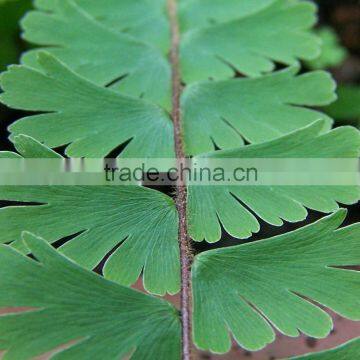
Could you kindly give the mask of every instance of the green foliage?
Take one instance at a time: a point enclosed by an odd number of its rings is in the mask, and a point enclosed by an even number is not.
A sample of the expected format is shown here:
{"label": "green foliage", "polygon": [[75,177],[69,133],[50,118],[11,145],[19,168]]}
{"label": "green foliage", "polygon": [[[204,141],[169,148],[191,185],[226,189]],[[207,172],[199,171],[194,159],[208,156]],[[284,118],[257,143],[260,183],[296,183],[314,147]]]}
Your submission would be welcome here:
{"label": "green foliage", "polygon": [[[132,285],[138,278],[143,269],[143,278],[145,289],[152,293],[163,295],[167,292],[174,294],[179,291],[179,259],[177,239],[177,214],[173,200],[162,193],[137,186],[117,186],[113,187],[99,186],[0,186],[0,199],[23,202],[25,206],[13,206],[2,208],[0,212],[0,243],[12,243],[13,247],[26,253],[21,237],[23,230],[35,233],[52,243],[71,235],[72,239],[60,247],[59,251],[86,268],[94,269],[109,252],[116,247],[116,249],[103,268],[105,277],[125,285]],[[60,156],[35,140],[26,136],[19,136],[14,139],[16,148],[23,157],[34,158],[39,157],[48,158]],[[0,158],[13,157],[17,154],[0,153]],[[39,205],[26,206],[29,202],[34,202]]]}
{"label": "green foliage", "polygon": [[339,65],[344,61],[347,56],[347,50],[340,45],[340,41],[336,33],[332,28],[328,27],[323,27],[316,32],[319,37],[322,41],[321,54],[317,58],[307,62],[308,66],[313,69],[322,69]]}
{"label": "green foliage", "polygon": [[62,156],[45,146],[35,139],[25,135],[18,135],[13,138],[13,144],[19,154],[12,152],[0,152],[0,159],[17,158],[30,158],[34,159],[37,158],[54,159],[58,159],[62,158]]}
{"label": "green foliage", "polygon": [[57,147],[65,144],[72,143],[67,149],[67,155],[75,157],[104,157],[120,144],[132,139],[122,156],[144,157],[169,156],[173,155],[172,123],[165,111],[152,104],[140,99],[128,97],[98,86],[75,74],[49,54],[43,53],[38,57],[38,62],[44,73],[22,66],[13,66],[1,76],[1,83],[5,92],[1,95],[1,101],[11,107],[31,111],[42,111],[47,113],[28,117],[17,122],[9,128],[13,135],[24,134],[34,137],[50,147]]}
{"label": "green foliage", "polygon": [[[360,190],[358,186],[261,186],[257,185],[235,186],[195,186],[189,186],[189,224],[191,237],[197,241],[215,242],[220,240],[221,234],[220,222],[228,233],[239,238],[246,238],[259,231],[260,225],[254,214],[268,223],[278,226],[283,225],[283,221],[293,222],[300,221],[306,218],[307,212],[306,208],[329,213],[338,210],[337,202],[345,204],[356,203],[360,197]],[[253,145],[231,150],[226,150],[209,153],[203,156],[209,159],[219,159],[236,158],[240,159],[263,158],[278,159],[333,158],[357,158],[360,154],[360,132],[351,127],[341,127],[321,135],[323,126],[322,122],[318,122],[294,133],[269,142]]]}
{"label": "green foliage", "polygon": [[244,245],[209,251],[196,256],[193,270],[194,312],[194,333],[196,344],[201,348],[220,353],[228,352],[231,346],[229,331],[241,346],[250,350],[258,350],[274,340],[275,336],[271,325],[287,336],[298,336],[300,331],[310,336],[319,338],[326,337],[332,328],[331,317],[316,304],[328,307],[345,317],[360,320],[360,278],[356,271],[338,268],[359,263],[360,257],[358,242],[360,234],[360,224],[338,229],[345,217],[346,211],[340,210],[334,214],[302,229],[266,240]]}
{"label": "green foliage", "polygon": [[[166,302],[124,287],[134,284],[142,273],[145,290],[156,295],[176,294],[180,287],[178,232],[178,215],[173,199],[157,191],[138,186],[21,186],[0,186],[0,199],[23,203],[16,206],[11,203],[0,210],[0,242],[7,245],[0,245],[0,306],[27,307],[27,311],[0,317],[1,348],[8,350],[4,359],[27,359],[66,345],[54,357],[67,359],[117,359],[129,356],[133,359],[178,359],[180,351],[180,327],[178,312]],[[62,158],[54,149],[64,145],[68,157],[105,157],[122,145],[121,158],[174,157],[173,125],[170,117],[171,99],[170,29],[165,0],[35,0],[35,8],[22,21],[23,37],[38,47],[24,54],[20,65],[11,67],[1,75],[1,101],[10,107],[31,113],[10,126],[10,138],[19,153],[0,152],[0,158]],[[178,17],[181,32],[179,68],[183,85],[181,108],[186,154],[195,158],[215,160],[254,158],[357,158],[360,150],[360,132],[350,127],[332,128],[332,119],[317,108],[335,101],[335,83],[324,70],[300,74],[300,62],[319,58],[321,42],[311,29],[316,21],[316,8],[311,2],[298,0],[194,0],[181,0]],[[189,186],[187,206],[190,234],[195,241],[217,242],[221,236],[221,226],[234,237],[247,238],[260,229],[260,219],[275,226],[306,219],[308,209],[334,214],[297,231],[254,243],[205,252],[196,256],[193,268],[194,336],[197,347],[223,353],[230,348],[230,333],[244,349],[258,350],[274,340],[274,328],[289,336],[298,336],[300,332],[316,337],[326,337],[332,326],[330,316],[318,306],[325,306],[348,318],[359,319],[359,276],[355,271],[338,267],[358,265],[360,261],[358,248],[359,224],[339,229],[346,213],[337,204],[353,204],[360,199],[360,188],[355,186]],[[103,270],[104,279],[90,272],[110,253]],[[64,238],[68,241],[56,251],[50,245]],[[351,344],[332,353],[337,355],[354,349]],[[274,71],[276,64],[286,65],[286,69]],[[35,261],[23,255],[33,253]]]}
{"label": "green foliage", "polygon": [[234,69],[248,76],[257,76],[274,70],[274,61],[289,65],[295,63],[297,59],[312,59],[319,54],[319,40],[308,31],[316,20],[315,13],[315,6],[309,2],[299,1],[275,0],[267,7],[245,17],[237,18],[203,29],[195,29],[188,32],[184,35],[182,43],[182,70],[183,78],[187,83],[210,78],[217,80],[234,77]]}
{"label": "green foliage", "polygon": [[[338,87],[337,92],[338,99],[324,109],[326,113],[340,123],[352,123],[359,128],[360,120],[360,88],[355,85],[347,85],[343,84]],[[340,65],[342,64],[348,55],[347,50],[341,46],[339,37],[332,28],[327,27],[323,27],[316,32],[323,42],[320,57],[305,63],[311,69],[323,69]]]}
{"label": "green foliage", "polygon": [[173,201],[161,193],[135,186],[101,187],[62,186],[44,188],[43,187],[0,187],[0,197],[5,200],[27,202],[37,202],[39,206],[8,207],[0,212],[1,242],[15,241],[14,247],[22,249],[22,244],[19,239],[23,230],[36,232],[41,236],[53,242],[70,235],[75,237],[61,247],[60,251],[84,267],[92,269],[118,244],[123,243],[106,263],[104,271],[106,277],[129,286],[135,282],[144,267],[144,285],[149,292],[163,295],[167,291],[175,294],[179,289],[179,267],[176,224],[177,217]]}
{"label": "green foliage", "polygon": [[332,119],[321,113],[301,106],[320,106],[328,104],[335,100],[335,84],[327,72],[318,71],[296,76],[298,68],[294,67],[255,79],[236,79],[214,82],[204,82],[190,86],[185,91],[183,95],[184,128],[186,149],[188,154],[197,154],[214,150],[214,143],[221,149],[228,149],[237,147],[243,144],[243,138],[251,143],[259,143],[278,138],[293,131],[306,126],[321,118],[325,120],[324,131],[329,130],[332,124]]}
{"label": "green foliage", "polygon": [[182,0],[179,5],[179,18],[181,29],[185,32],[194,28],[207,27],[246,17],[263,9],[272,4],[275,0],[244,0],[240,1],[236,0],[228,0],[225,7],[223,0]]}
{"label": "green foliage", "polygon": [[[112,29],[129,35],[137,39],[154,45],[166,53],[170,47],[169,32],[169,25],[166,13],[166,0],[120,0],[106,0],[101,2],[92,0],[74,0],[70,3],[77,5],[102,24]],[[64,1],[52,0],[35,0],[35,6],[45,13],[49,12],[61,13],[64,5]]]}
{"label": "green foliage", "polygon": [[[22,22],[25,39],[35,44],[52,44],[51,48],[46,46],[47,51],[55,55],[80,75],[102,86],[112,83],[112,88],[136,97],[142,96],[163,104],[169,105],[170,81],[170,66],[160,51],[123,33],[116,32],[109,28],[105,27],[73,3],[64,1],[58,3],[56,15],[47,12],[35,11],[29,13]],[[24,56],[22,60],[24,64],[43,70],[36,58],[41,49],[31,51]],[[119,83],[117,79],[124,77]]]}
{"label": "green foliage", "polygon": [[[80,267],[58,253],[43,240],[28,233],[23,233],[24,243],[35,257],[37,261],[29,259],[8,246],[0,245],[0,303],[1,307],[23,308],[22,312],[11,313],[0,317],[1,349],[8,350],[3,360],[25,360],[56,349],[53,359],[119,359],[131,353],[134,360],[155,359],[179,359],[180,341],[180,324],[176,309],[167,302],[118,285]],[[63,346],[59,351],[58,346]]]}

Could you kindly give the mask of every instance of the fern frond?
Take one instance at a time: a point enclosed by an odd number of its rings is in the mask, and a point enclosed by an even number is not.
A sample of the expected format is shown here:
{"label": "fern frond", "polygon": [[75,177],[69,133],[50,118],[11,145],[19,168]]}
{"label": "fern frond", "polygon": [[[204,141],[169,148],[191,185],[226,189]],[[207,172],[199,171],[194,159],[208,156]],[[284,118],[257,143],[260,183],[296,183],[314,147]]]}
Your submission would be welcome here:
{"label": "fern frond", "polygon": [[28,233],[23,233],[24,244],[38,261],[29,259],[8,246],[0,245],[0,307],[23,308],[23,312],[11,313],[0,317],[1,349],[8,350],[3,358],[9,360],[26,360],[52,351],[54,359],[120,359],[131,353],[133,359],[179,359],[180,341],[180,323],[176,309],[169,303],[108,281],[93,273],[83,269],[58,253],[43,240]]}
{"label": "fern frond", "polygon": [[52,148],[71,143],[66,152],[68,156],[79,157],[103,157],[109,154],[112,150],[131,139],[133,139],[121,155],[125,157],[162,157],[173,156],[174,152],[172,123],[166,112],[157,106],[144,100],[125,96],[111,90],[100,87],[75,74],[50,54],[40,53],[37,64],[42,68],[42,72],[23,66],[14,66],[1,75],[1,83],[5,92],[0,95],[1,101],[11,107],[29,111],[44,112],[45,114],[30,116],[19,121],[9,127],[13,137],[19,134],[25,134],[35,138]]}
{"label": "fern frond", "polygon": [[332,119],[320,112],[305,107],[324,106],[336,100],[335,89],[335,83],[328,73],[321,71],[312,72],[297,76],[298,67],[294,67],[255,79],[235,79],[215,82],[211,81],[192,85],[186,88],[183,94],[182,103],[186,151],[190,155],[213,151],[215,145],[222,149],[229,149],[239,147],[244,139],[251,143],[259,143],[278,138],[321,119],[325,120],[324,131],[328,131],[332,125]]}
{"label": "fern frond", "polygon": [[[97,84],[102,86],[111,85],[111,88],[136,97],[144,97],[166,107],[170,107],[170,66],[166,59],[159,50],[124,33],[116,31],[104,26],[74,3],[67,0],[57,2],[56,13],[37,11],[30,12],[24,19],[22,23],[24,30],[23,38],[35,44],[42,45],[52,45],[36,50],[32,50],[23,56],[22,61],[25,65],[43,70],[37,61],[37,54],[45,49],[67,64],[73,71]],[[107,13],[114,13],[111,0],[107,8]],[[121,1],[117,1],[122,6],[126,5]]]}
{"label": "fern frond", "polygon": [[[326,337],[332,326],[331,318],[319,305],[325,306],[348,318],[359,319],[359,275],[343,266],[359,265],[359,224],[339,229],[346,213],[337,204],[353,204],[360,199],[360,186],[291,185],[237,186],[186,186],[185,181],[178,181],[176,202],[164,193],[137,186],[0,186],[0,200],[22,202],[21,206],[6,204],[0,211],[0,244],[0,264],[0,306],[27,307],[27,312],[0,317],[0,347],[7,351],[5,358],[20,360],[39,355],[65,345],[54,357],[62,359],[119,359],[129,355],[133,359],[179,359],[180,341],[183,345],[184,360],[190,358],[190,294],[191,240],[215,242],[221,238],[221,226],[234,237],[247,238],[260,229],[259,218],[275,226],[306,219],[308,209],[334,214],[297,231],[254,243],[206,252],[196,256],[193,268],[194,322],[194,340],[200,348],[222,353],[230,349],[230,334],[246,349],[257,350],[274,340],[274,328],[289,336],[298,336],[300,332],[316,337]],[[11,67],[1,75],[1,101],[10,107],[31,113],[10,126],[10,139],[19,153],[0,152],[0,158],[62,158],[54,149],[64,145],[66,156],[102,158],[122,147],[122,158],[175,158],[180,164],[186,155],[196,160],[223,161],[227,159],[307,159],[358,158],[360,150],[360,131],[349,127],[332,129],[332,119],[313,107],[328,105],[335,99],[335,85],[330,75],[321,70],[299,75],[300,61],[315,59],[320,53],[320,42],[311,29],[316,20],[316,6],[307,0],[182,0],[176,14],[176,1],[154,0],[35,0],[35,9],[23,19],[24,38],[37,46],[22,56],[21,65]],[[146,291],[157,295],[176,294],[182,281],[182,342],[178,312],[166,302],[123,287],[133,285],[142,274]],[[102,279],[91,272],[108,254],[104,267]],[[61,240],[66,242],[56,251],[49,245]],[[287,65],[286,69],[274,72],[277,64]],[[37,262],[21,254],[33,254]]]}
{"label": "fern frond", "polygon": [[184,34],[181,48],[182,70],[183,78],[187,83],[211,78],[217,80],[233,77],[235,71],[250,76],[258,76],[274,69],[274,61],[289,65],[296,63],[297,59],[307,60],[316,57],[320,52],[320,43],[317,37],[310,33],[310,29],[316,21],[315,11],[317,7],[309,2],[281,0],[271,1],[269,6],[245,17],[233,20],[203,29],[194,29]]}
{"label": "fern frond", "polygon": [[[291,185],[278,186],[274,185],[212,186],[196,186],[189,186],[189,230],[192,238],[198,241],[206,240],[211,243],[219,240],[221,236],[220,222],[228,233],[235,237],[246,238],[259,231],[260,225],[255,215],[272,225],[281,226],[283,221],[294,222],[304,220],[308,214],[306,208],[327,213],[333,212],[339,208],[337,202],[349,205],[357,202],[360,198],[360,187],[355,185],[334,186],[306,185]],[[268,142],[236,149],[219,151],[202,155],[204,159],[220,160],[229,158],[236,159],[266,158],[271,159],[281,158],[286,159],[301,159],[314,158],[318,159],[337,158],[352,158],[356,160],[360,153],[360,132],[353,127],[341,127],[322,135],[323,123],[320,121],[303,129],[281,138]]]}
{"label": "fern frond", "polygon": [[219,353],[227,352],[231,345],[229,331],[241,346],[252,351],[258,350],[275,340],[274,328],[288,336],[296,337],[301,332],[313,337],[322,338],[327,336],[332,328],[331,318],[319,305],[325,306],[346,317],[355,320],[360,320],[360,277],[358,272],[339,268],[359,264],[360,260],[358,241],[360,234],[360,224],[338,229],[346,215],[346,211],[340,210],[334,214],[315,223],[298,230],[266,240],[224,249],[218,249],[203,253],[196,257],[193,272],[194,300],[194,330],[195,342],[200,348]]}
{"label": "fern frond", "polygon": [[37,158],[48,159],[60,159],[63,157],[53,150],[47,147],[35,139],[25,135],[18,135],[13,138],[13,144],[18,153],[12,152],[4,152],[0,151],[0,159],[17,158],[28,158],[33,159]]}
{"label": "fern frond", "polygon": [[[166,53],[170,47],[169,32],[169,25],[165,9],[166,7],[166,0],[139,0],[135,1],[131,0],[104,0],[100,1],[88,0],[72,0],[72,2],[82,8],[98,21],[108,27],[113,29],[130,35],[138,39],[154,45]],[[35,0],[35,6],[39,9],[45,12],[51,12],[56,13],[60,12],[64,1],[60,0]]]}
{"label": "fern frond", "polygon": [[[167,292],[173,294],[179,292],[179,253],[177,241],[177,214],[174,201],[166,195],[156,191],[137,186],[0,186],[0,198],[4,200],[23,202],[25,206],[13,206],[5,207],[0,210],[0,243],[10,243],[15,248],[26,253],[21,237],[23,230],[35,233],[52,243],[67,237],[72,238],[59,248],[59,251],[86,268],[94,269],[108,253],[113,252],[104,264],[104,277],[125,285],[131,285],[136,282],[142,272],[145,290],[162,296]],[[21,135],[14,138],[15,147],[24,158],[60,158],[59,155],[30,137]],[[0,158],[9,158],[18,157],[17,153],[0,153]],[[30,201],[39,205],[26,206]]]}
{"label": "fern frond", "polygon": [[322,27],[316,31],[316,35],[321,39],[322,43],[321,50],[321,54],[316,58],[312,60],[307,61],[306,64],[310,69],[324,69],[341,65],[344,61],[348,55],[347,50],[340,44],[340,40],[336,32],[330,27]]}

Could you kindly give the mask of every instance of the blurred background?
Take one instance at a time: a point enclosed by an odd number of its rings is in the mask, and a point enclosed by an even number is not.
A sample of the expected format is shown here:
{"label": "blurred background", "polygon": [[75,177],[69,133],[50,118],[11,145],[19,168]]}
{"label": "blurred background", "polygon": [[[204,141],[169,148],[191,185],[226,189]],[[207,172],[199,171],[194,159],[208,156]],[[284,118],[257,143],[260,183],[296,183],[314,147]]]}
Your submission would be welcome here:
{"label": "blurred background", "polygon": [[[303,65],[305,70],[316,69],[326,69],[330,71],[338,83],[338,101],[326,108],[326,112],[335,119],[335,126],[350,124],[359,128],[360,124],[360,0],[317,0],[316,2],[319,6],[319,23],[315,31],[323,40],[322,54],[316,59]],[[206,353],[199,352],[196,356],[197,359],[222,359],[226,360],[239,359],[255,359],[259,360],[278,359],[334,347],[352,338],[360,336],[360,324],[346,320],[334,314],[335,327],[330,337],[323,340],[317,340],[303,336],[297,339],[293,339],[278,335],[277,341],[264,350],[256,353],[249,353],[235,346],[230,354],[220,357]],[[25,12],[32,7],[32,0],[0,0],[0,72],[6,69],[7,65],[19,62],[19,55],[30,46],[21,40],[19,22]],[[7,126],[19,118],[23,117],[24,113],[8,109],[0,104],[0,151],[7,150],[14,150],[8,139]],[[311,211],[307,220],[301,223],[293,224],[286,224],[278,228],[268,225],[260,220],[262,227],[261,232],[253,237],[251,241],[265,238],[293,230],[316,220],[324,215]],[[346,225],[352,223],[360,221],[360,205],[350,206]],[[221,243],[217,243],[216,247],[238,244],[243,242],[232,238],[224,233]],[[208,250],[212,245],[202,244],[194,244],[195,252]],[[178,298],[174,297],[170,300],[177,304]],[[102,272],[100,267],[97,271]],[[142,288],[138,283],[137,287]]]}

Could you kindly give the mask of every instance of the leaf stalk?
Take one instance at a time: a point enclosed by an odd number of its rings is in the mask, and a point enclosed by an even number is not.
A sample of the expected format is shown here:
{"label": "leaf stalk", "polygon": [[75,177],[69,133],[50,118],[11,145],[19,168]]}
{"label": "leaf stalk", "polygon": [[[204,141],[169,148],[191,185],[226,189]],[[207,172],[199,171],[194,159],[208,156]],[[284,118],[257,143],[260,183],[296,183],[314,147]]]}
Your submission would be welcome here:
{"label": "leaf stalk", "polygon": [[[176,186],[176,204],[179,216],[179,236],[178,236],[180,251],[181,273],[181,301],[182,343],[182,360],[191,360],[191,350],[192,346],[191,337],[191,276],[192,252],[190,239],[187,226],[187,192],[186,181],[182,176],[178,176],[178,180]],[[180,59],[179,55],[180,39],[180,32],[177,14],[177,4],[176,0],[168,0],[168,12],[171,30],[171,42],[170,59],[172,70],[172,116],[174,128],[174,134],[175,150],[178,170],[186,166],[186,161],[184,147],[181,115],[180,100],[182,88],[180,70]]]}

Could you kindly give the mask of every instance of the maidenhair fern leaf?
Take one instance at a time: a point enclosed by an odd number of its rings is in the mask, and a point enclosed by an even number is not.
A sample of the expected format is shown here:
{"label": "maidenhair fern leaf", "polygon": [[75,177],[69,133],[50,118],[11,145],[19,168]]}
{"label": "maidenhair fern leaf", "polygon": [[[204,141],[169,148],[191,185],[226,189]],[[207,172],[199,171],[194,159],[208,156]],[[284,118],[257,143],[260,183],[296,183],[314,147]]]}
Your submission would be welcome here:
{"label": "maidenhair fern leaf", "polygon": [[13,135],[25,134],[35,138],[52,148],[71,143],[66,152],[68,156],[79,157],[102,157],[107,155],[115,148],[131,139],[130,143],[122,154],[124,156],[145,157],[160,157],[173,156],[173,129],[171,120],[165,111],[157,106],[144,100],[128,97],[120,94],[109,89],[105,89],[89,82],[71,71],[63,64],[49,54],[41,53],[37,62],[44,72],[39,72],[24,66],[16,66],[10,67],[9,71],[2,74],[1,81],[5,93],[0,95],[2,102],[14,108],[46,113],[25,118],[17,122],[9,128]]}
{"label": "maidenhair fern leaf", "polygon": [[27,258],[8,246],[0,245],[0,307],[23,308],[23,312],[11,313],[0,317],[0,331],[1,343],[0,348],[6,351],[3,360],[26,360],[50,351],[54,352],[53,359],[122,359],[130,357],[134,360],[155,359],[179,359],[180,347],[180,324],[177,311],[167,302],[115,284],[81,268],[59,254],[42,240],[28,233],[24,233],[25,244],[38,261]]}
{"label": "maidenhair fern leaf", "polygon": [[213,250],[196,256],[193,270],[194,314],[194,330],[195,342],[200,348],[220,353],[228,351],[231,346],[229,331],[241,346],[250,350],[259,350],[273,341],[275,336],[272,326],[284,334],[295,337],[301,332],[313,337],[320,338],[326,337],[332,328],[331,318],[318,304],[325,306],[348,318],[356,320],[360,320],[360,277],[358,272],[339,268],[346,266],[358,265],[360,261],[358,242],[360,234],[360,224],[338,229],[345,217],[347,211],[342,210],[313,224],[293,232],[265,240],[239,246]]}
{"label": "maidenhair fern leaf", "polygon": [[[220,221],[228,233],[239,238],[246,238],[259,231],[260,226],[255,214],[268,223],[278,226],[282,225],[284,221],[295,222],[305,219],[307,215],[307,208],[324,212],[332,212],[338,209],[337,202],[345,204],[356,203],[360,198],[360,190],[358,186],[334,186],[306,185],[302,186],[250,185],[230,186],[199,186],[195,185],[189,187],[189,230],[192,237],[198,241],[206,240],[210,242],[219,241],[221,233]],[[320,131],[324,127],[320,121],[303,129],[281,138],[266,143],[230,150],[218,151],[201,156],[205,158],[215,160],[228,159],[239,159],[274,158],[296,159],[317,158],[358,158],[360,151],[360,133],[353,127],[342,127],[321,135]]]}
{"label": "maidenhair fern leaf", "polygon": [[336,348],[316,353],[312,353],[302,356],[291,358],[293,360],[345,360],[356,359],[360,352],[360,337],[350,341]]}
{"label": "maidenhair fern leaf", "polygon": [[0,159],[15,158],[31,158],[33,159],[38,158],[47,159],[51,158],[56,159],[63,158],[59,154],[42,144],[38,141],[28,136],[24,135],[19,135],[14,137],[13,142],[14,146],[19,153],[19,154],[12,152],[0,152]]}
{"label": "maidenhair fern leaf", "polygon": [[[179,253],[177,241],[177,214],[173,200],[160,192],[136,186],[0,186],[0,200],[21,201],[24,206],[13,206],[5,207],[0,210],[0,243],[12,242],[12,246],[26,252],[20,237],[23,230],[38,234],[52,243],[69,236],[72,239],[60,247],[59,251],[85,267],[91,269],[97,266],[107,253],[113,252],[105,264],[104,273],[107,278],[126,285],[131,285],[137,280],[143,270],[144,286],[149,292],[162,295],[168,292],[175,295],[179,290]],[[40,157],[45,158],[60,157],[58,155],[35,140],[23,135],[14,138],[15,147],[23,157],[32,158]],[[0,158],[12,158],[17,154],[0,152]],[[37,203],[29,206],[25,203]]]}
{"label": "maidenhair fern leaf", "polygon": [[331,67],[339,66],[345,60],[348,55],[347,50],[341,46],[339,37],[335,31],[330,27],[323,27],[316,31],[316,33],[322,41],[321,54],[316,58],[310,61],[307,61],[306,64],[309,68],[314,69],[323,69]]}
{"label": "maidenhair fern leaf", "polygon": [[[170,102],[170,67],[164,56],[156,49],[134,39],[127,35],[112,30],[103,26],[73,3],[66,1],[57,2],[57,10],[56,14],[38,11],[29,12],[22,24],[25,31],[23,37],[34,44],[52,44],[45,48],[68,65],[76,72],[82,76],[102,86],[110,84],[113,89],[119,90],[126,94],[138,97],[142,96],[168,107]],[[37,62],[37,54],[41,49],[28,52],[23,58],[23,63],[29,66],[42,69]]]}
{"label": "maidenhair fern leaf", "polygon": [[[170,46],[169,26],[166,11],[166,0],[104,0],[100,1],[96,0],[71,0],[76,4],[90,14],[95,19],[106,26],[118,31],[128,34],[138,39],[156,46],[165,53],[169,50]],[[63,0],[35,0],[35,4],[37,8],[46,12],[51,12],[55,13],[59,12],[64,2]]]}
{"label": "maidenhair fern leaf", "polygon": [[[125,285],[134,284],[144,269],[144,285],[149,292],[163,295],[167,292],[174,294],[179,291],[179,260],[177,238],[177,215],[173,201],[164,194],[136,186],[99,187],[67,186],[44,187],[2,186],[0,190],[0,199],[23,202],[25,206],[9,206],[0,210],[0,225],[1,229],[0,242],[16,241],[13,246],[22,250],[20,238],[23,230],[36,233],[52,242],[72,235],[72,239],[60,247],[60,251],[84,267],[91,269],[96,267],[106,254],[117,248],[105,265],[105,277]],[[38,205],[26,206],[26,203],[35,203]]]}
{"label": "maidenhair fern leaf", "polygon": [[297,68],[295,67],[256,79],[237,79],[215,82],[204,82],[187,87],[182,98],[183,115],[186,150],[188,154],[197,154],[214,150],[214,144],[223,149],[238,147],[244,139],[251,143],[258,143],[274,139],[310,124],[319,119],[325,119],[325,131],[330,129],[333,121],[321,112],[301,107],[305,106],[320,106],[328,104],[335,100],[335,84],[328,73],[320,71],[296,76]]}
{"label": "maidenhair fern leaf", "polygon": [[183,78],[187,83],[211,78],[216,80],[233,77],[235,70],[245,75],[256,76],[274,70],[274,60],[286,64],[293,64],[298,59],[312,59],[319,54],[319,41],[309,30],[316,20],[315,11],[315,6],[309,2],[302,2],[283,0],[275,0],[269,6],[249,16],[203,29],[195,29],[184,34],[181,48],[182,70]]}

